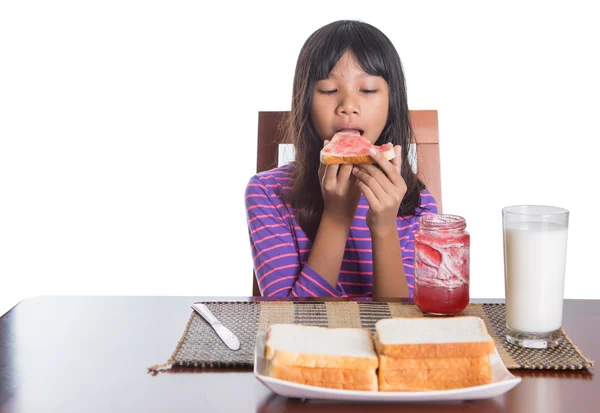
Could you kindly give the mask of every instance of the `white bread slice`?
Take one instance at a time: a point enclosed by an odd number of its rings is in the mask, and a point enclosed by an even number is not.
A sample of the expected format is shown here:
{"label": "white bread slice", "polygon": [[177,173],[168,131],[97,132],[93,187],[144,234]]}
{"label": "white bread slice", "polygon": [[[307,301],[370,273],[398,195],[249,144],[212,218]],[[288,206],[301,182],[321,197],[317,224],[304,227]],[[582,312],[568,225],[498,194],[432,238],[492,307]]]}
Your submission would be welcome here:
{"label": "white bread slice", "polygon": [[298,383],[313,386],[344,390],[363,391],[367,391],[378,392],[378,385],[376,380],[374,385],[373,383],[363,385],[354,383],[332,382],[326,382],[312,381],[304,383]]}
{"label": "white bread slice", "polygon": [[378,354],[382,356],[389,356],[395,358],[437,358],[460,357],[475,357],[488,355],[494,352],[494,340],[488,333],[484,322],[480,317],[462,316],[464,317],[440,318],[396,318],[380,320],[376,324],[376,333],[375,340]]}
{"label": "white bread slice", "polygon": [[489,360],[486,362],[478,362],[472,363],[466,362],[461,366],[451,361],[453,368],[428,368],[424,366],[420,368],[404,369],[397,370],[379,369],[378,374],[379,391],[422,391],[445,390],[468,387],[486,384],[490,383],[492,378],[491,366]]}
{"label": "white bread slice", "polygon": [[[357,133],[339,132],[333,136],[330,142],[322,148],[320,155],[320,161],[324,164],[371,164],[375,162],[368,152],[370,148],[374,148],[381,152],[385,159],[390,160],[395,157],[395,152],[393,144],[389,143],[379,146],[372,145],[367,139],[362,137]],[[361,149],[358,153],[351,155],[339,152],[335,149],[342,141],[351,142],[357,142],[357,147]]]}
{"label": "white bread slice", "polygon": [[490,366],[489,355],[484,355],[476,357],[457,357],[435,358],[396,358],[379,355],[379,369],[388,371],[395,370],[448,370],[459,371],[472,368],[477,369],[482,368],[486,368]]}
{"label": "white bread slice", "polygon": [[277,364],[302,367],[335,368],[362,370],[376,369],[378,365],[378,357],[375,352],[371,332],[365,329],[351,328],[331,328],[317,327],[293,324],[273,324],[268,328],[265,344],[265,358],[272,363]]}
{"label": "white bread slice", "polygon": [[[330,387],[357,390],[365,390],[378,391],[378,381],[377,374],[375,369],[365,370],[361,370],[330,368],[318,368],[289,366],[278,364],[268,363],[267,374],[272,377],[302,384],[313,385],[321,385],[317,383],[327,383],[326,387]],[[343,384],[344,387],[332,386],[336,384]]]}

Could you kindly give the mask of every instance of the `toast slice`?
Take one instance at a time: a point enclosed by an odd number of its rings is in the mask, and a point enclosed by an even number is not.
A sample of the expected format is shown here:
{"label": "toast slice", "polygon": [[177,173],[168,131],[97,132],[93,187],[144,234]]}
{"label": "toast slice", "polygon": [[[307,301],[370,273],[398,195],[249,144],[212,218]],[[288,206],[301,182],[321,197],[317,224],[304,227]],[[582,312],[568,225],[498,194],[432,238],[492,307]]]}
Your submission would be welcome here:
{"label": "toast slice", "polygon": [[487,384],[491,381],[492,373],[488,355],[479,357],[444,358],[436,359],[390,359],[399,364],[387,363],[380,364],[378,375],[379,386],[382,391],[410,391],[433,390],[443,390]]}
{"label": "toast slice", "polygon": [[392,143],[387,143],[380,146],[376,146],[370,143],[367,139],[362,137],[359,133],[339,132],[334,135],[329,143],[322,148],[320,155],[321,164],[368,164],[375,163],[369,152],[372,147],[381,152],[386,159],[390,160],[395,157],[395,151]]}
{"label": "toast slice", "polygon": [[331,328],[317,327],[293,324],[273,324],[268,328],[265,344],[265,359],[273,364],[301,367],[322,368],[334,368],[354,370],[375,370],[378,366],[378,356],[375,351],[372,336],[369,330],[354,328]]}
{"label": "toast slice", "polygon": [[396,318],[380,320],[376,323],[376,333],[375,342],[379,356],[388,356],[394,358],[406,358],[410,359],[433,358],[473,357],[488,356],[493,353],[495,348],[493,338],[489,335],[484,322],[480,317],[463,316],[450,318]]}
{"label": "toast slice", "polygon": [[476,364],[467,364],[460,368],[432,369],[424,368],[404,370],[390,370],[380,369],[378,373],[378,382],[380,391],[424,391],[447,390],[482,385],[490,383],[492,378],[491,366],[489,362],[480,365]]}
{"label": "toast slice", "polygon": [[319,387],[324,387],[328,388],[344,390],[365,391],[378,391],[377,385],[373,386],[372,384],[366,385],[355,384],[351,383],[325,382],[312,381],[305,383],[298,383],[302,384]]}
{"label": "toast slice", "polygon": [[494,342],[481,318],[465,316],[449,318],[397,318],[381,320],[376,323],[376,335],[375,340],[380,362],[378,373],[379,391],[423,391],[444,390],[468,387],[490,383],[492,375],[489,355],[494,352]]}
{"label": "toast slice", "polygon": [[329,368],[317,368],[290,366],[272,363],[268,363],[267,374],[272,377],[301,384],[321,386],[324,382],[324,387],[328,387],[341,389],[378,391],[378,377],[375,369],[364,370]]}
{"label": "toast slice", "polygon": [[387,356],[379,356],[379,370],[453,370],[458,371],[472,368],[476,369],[489,366],[489,354],[475,357],[457,357],[435,358],[395,358]]}

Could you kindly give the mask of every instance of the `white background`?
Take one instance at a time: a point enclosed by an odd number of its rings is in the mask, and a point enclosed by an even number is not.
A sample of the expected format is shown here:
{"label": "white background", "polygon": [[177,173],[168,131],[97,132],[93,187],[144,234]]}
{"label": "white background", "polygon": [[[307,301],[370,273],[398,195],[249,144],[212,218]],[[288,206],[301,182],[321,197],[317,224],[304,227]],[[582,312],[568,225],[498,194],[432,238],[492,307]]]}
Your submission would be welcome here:
{"label": "white background", "polygon": [[44,294],[250,296],[252,270],[243,199],[245,185],[255,170],[258,110],[288,110],[296,57],[307,36],[323,25],[338,19],[359,19],[378,26],[394,42],[404,63],[410,108],[439,110],[444,212],[465,216],[472,237],[471,288],[472,297],[504,297],[501,208],[515,203],[549,204],[568,208],[571,212],[565,298],[599,298],[598,239],[600,220],[597,216],[600,93],[597,14],[583,2],[530,2],[400,1],[295,2],[294,8],[283,2],[225,2],[210,6],[198,1],[1,1],[0,5],[0,315],[24,298]]}

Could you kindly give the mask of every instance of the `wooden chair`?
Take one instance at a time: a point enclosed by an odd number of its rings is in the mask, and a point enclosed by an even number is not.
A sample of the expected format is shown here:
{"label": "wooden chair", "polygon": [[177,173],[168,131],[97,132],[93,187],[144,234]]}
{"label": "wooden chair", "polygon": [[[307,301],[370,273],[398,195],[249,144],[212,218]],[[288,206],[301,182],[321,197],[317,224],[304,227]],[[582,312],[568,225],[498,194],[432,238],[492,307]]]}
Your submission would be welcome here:
{"label": "wooden chair", "polygon": [[[410,113],[414,136],[414,143],[416,147],[416,165],[417,173],[437,201],[439,213],[442,213],[441,179],[440,166],[438,114],[436,110],[411,110]],[[257,163],[257,173],[280,166],[278,164],[279,145],[282,141],[282,136],[279,127],[284,117],[288,116],[290,112],[276,111],[259,111],[258,128]],[[253,296],[261,296],[256,278],[253,272]]]}

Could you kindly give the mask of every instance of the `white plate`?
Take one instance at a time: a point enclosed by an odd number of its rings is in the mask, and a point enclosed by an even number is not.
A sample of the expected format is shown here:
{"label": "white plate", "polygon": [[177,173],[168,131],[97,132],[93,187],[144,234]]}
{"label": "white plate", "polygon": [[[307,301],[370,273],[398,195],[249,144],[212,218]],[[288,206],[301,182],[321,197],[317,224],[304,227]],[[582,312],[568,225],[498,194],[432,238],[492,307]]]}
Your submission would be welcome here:
{"label": "white plate", "polygon": [[378,392],[332,389],[314,386],[305,385],[270,377],[265,374],[267,362],[263,357],[264,351],[265,333],[259,333],[257,337],[254,364],[254,374],[265,386],[278,395],[293,398],[380,402],[446,401],[485,399],[500,395],[510,390],[520,382],[521,378],[513,375],[507,370],[497,352],[490,356],[492,371],[492,380],[489,384],[465,388],[440,391],[406,392]]}

